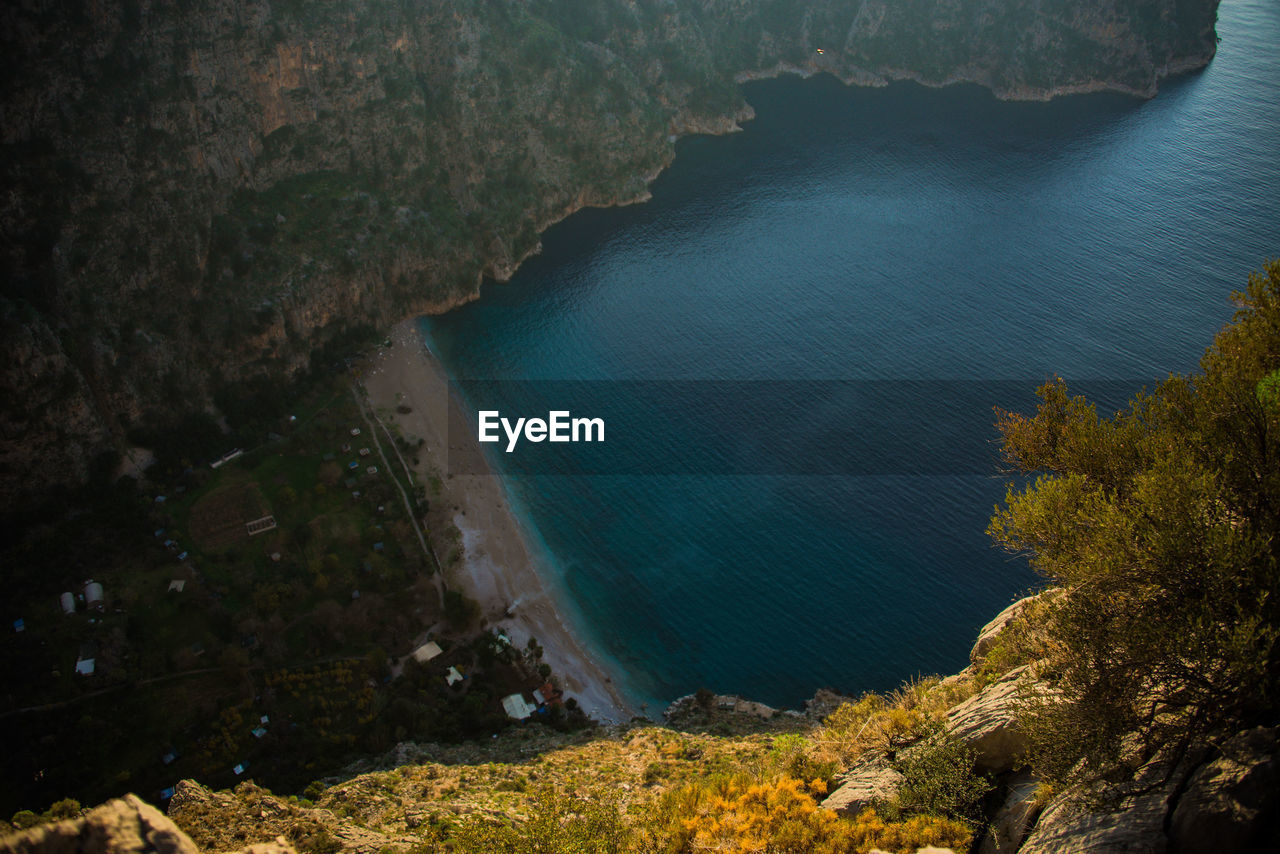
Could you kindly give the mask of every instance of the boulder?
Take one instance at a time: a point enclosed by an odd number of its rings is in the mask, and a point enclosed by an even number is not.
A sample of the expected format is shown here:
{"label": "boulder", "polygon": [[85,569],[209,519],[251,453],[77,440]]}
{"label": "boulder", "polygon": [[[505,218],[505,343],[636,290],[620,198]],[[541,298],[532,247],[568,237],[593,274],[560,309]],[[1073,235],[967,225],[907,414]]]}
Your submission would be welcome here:
{"label": "boulder", "polygon": [[1116,811],[1092,811],[1070,794],[1060,795],[1048,804],[1032,832],[1019,850],[1019,854],[1146,854],[1165,854],[1169,848],[1162,828],[1168,805],[1168,789],[1161,788],[1143,795],[1127,798]]}
{"label": "boulder", "polygon": [[822,688],[817,691],[813,697],[805,702],[805,714],[814,720],[821,721],[833,713],[843,704],[847,702],[854,702],[855,700],[826,688]]}
{"label": "boulder", "polygon": [[1006,854],[1017,851],[1038,817],[1041,807],[1036,798],[1036,793],[1039,787],[1039,780],[1027,770],[1013,774],[1006,784],[1006,795],[1001,805],[992,817],[979,847],[979,854]]}
{"label": "boulder", "polygon": [[861,759],[856,765],[839,778],[837,788],[820,805],[847,817],[854,817],[877,802],[892,799],[897,793],[905,779],[901,773],[895,769],[883,753],[875,753]]}
{"label": "boulder", "polygon": [[1020,766],[1028,746],[1026,737],[1016,720],[1018,695],[1031,678],[1026,666],[1012,670],[974,696],[950,709],[947,714],[946,726],[950,734],[977,751],[975,764],[978,770],[1001,774]]}
{"label": "boulder", "polygon": [[1058,596],[1063,592],[1061,588],[1052,588],[1014,602],[1003,610],[980,630],[970,654],[971,663],[976,664],[983,660],[995,645],[999,635],[1035,601],[1047,601]]}
{"label": "boulder", "polygon": [[192,840],[167,817],[154,807],[131,794],[96,807],[81,817],[42,825],[0,838],[0,852],[7,854],[136,854],[199,854],[199,850]]}
{"label": "boulder", "polygon": [[1194,769],[1203,762],[1206,754],[1200,747],[1185,751],[1162,751],[1124,782],[1069,788],[1059,793],[1047,804],[1034,829],[1019,850],[1019,854],[1165,854],[1170,850],[1165,827],[1172,803]]}
{"label": "boulder", "polygon": [[1217,756],[1199,767],[1192,776],[1177,803],[1169,827],[1170,849],[1178,854],[1212,850],[1217,854],[1271,850],[1280,850],[1280,828],[1275,818],[1280,812],[1280,763],[1277,728],[1258,727],[1238,734],[1223,744]]}

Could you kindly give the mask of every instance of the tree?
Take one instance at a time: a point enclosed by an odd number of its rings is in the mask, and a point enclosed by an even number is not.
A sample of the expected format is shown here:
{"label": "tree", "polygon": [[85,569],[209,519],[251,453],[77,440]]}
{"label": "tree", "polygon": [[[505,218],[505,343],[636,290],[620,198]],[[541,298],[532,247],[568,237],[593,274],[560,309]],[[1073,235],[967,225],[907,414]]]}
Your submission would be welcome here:
{"label": "tree", "polygon": [[1038,474],[1031,486],[1010,488],[988,531],[1004,548],[1029,555],[1033,567],[1068,592],[1044,607],[1045,629],[1031,654],[1052,694],[1032,703],[1026,722],[1042,772],[1054,778],[1096,778],[1123,765],[1147,761],[1161,747],[1184,748],[1194,740],[1266,718],[1276,705],[1280,682],[1277,635],[1280,528],[1280,408],[1272,403],[1270,379],[1280,367],[1280,261],[1251,276],[1247,291],[1232,295],[1240,310],[1207,351],[1196,375],[1168,379],[1108,420],[1083,398],[1070,396],[1061,379],[1042,386],[1036,416],[1000,413],[1005,458],[1015,471]]}

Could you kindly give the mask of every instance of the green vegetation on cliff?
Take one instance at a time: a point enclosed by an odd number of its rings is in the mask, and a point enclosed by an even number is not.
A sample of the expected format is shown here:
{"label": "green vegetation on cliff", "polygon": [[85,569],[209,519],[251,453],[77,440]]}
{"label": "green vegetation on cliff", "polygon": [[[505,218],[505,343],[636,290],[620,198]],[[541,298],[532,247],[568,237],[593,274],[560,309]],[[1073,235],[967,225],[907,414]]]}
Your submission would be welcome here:
{"label": "green vegetation on cliff", "polygon": [[1151,95],[1163,74],[1207,63],[1214,53],[1217,0],[878,2],[559,2],[404,0],[400,2],[220,0],[189,4],[110,0],[104,3],[10,4],[0,11],[5,121],[0,136],[0,343],[0,508],[10,508],[58,483],[82,483],[100,451],[122,449],[131,428],[170,428],[214,402],[223,411],[253,377],[275,381],[308,368],[315,349],[353,327],[376,327],[473,298],[483,272],[502,279],[537,245],[540,230],[575,209],[641,198],[648,180],[672,159],[674,134],[727,131],[750,114],[735,81],[790,68],[867,84],[906,78],[933,84],[969,79],[1008,97],[1045,97],[1057,91],[1113,89]]}

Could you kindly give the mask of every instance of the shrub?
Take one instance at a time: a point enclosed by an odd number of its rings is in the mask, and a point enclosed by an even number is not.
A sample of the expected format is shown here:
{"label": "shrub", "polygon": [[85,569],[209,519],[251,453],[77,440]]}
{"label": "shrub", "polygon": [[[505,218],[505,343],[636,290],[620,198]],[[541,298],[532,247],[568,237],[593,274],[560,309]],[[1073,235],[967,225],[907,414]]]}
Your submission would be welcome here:
{"label": "shrub", "polygon": [[948,819],[931,816],[915,816],[899,822],[887,822],[873,810],[866,810],[853,821],[847,837],[849,850],[864,851],[875,849],[905,854],[930,846],[958,851],[968,851],[972,842],[972,831],[964,824]]}
{"label": "shrub", "polygon": [[1044,384],[1035,416],[1001,413],[1005,459],[1013,470],[1040,475],[1025,489],[1011,486],[988,531],[1008,550],[1030,555],[1033,567],[1067,591],[1043,609],[1044,638],[1037,644],[1038,674],[1049,690],[1023,716],[1039,774],[1050,780],[1098,779],[1145,762],[1165,746],[1184,747],[1195,739],[1272,721],[1280,686],[1280,598],[1274,596],[1280,532],[1280,468],[1280,409],[1272,404],[1272,379],[1280,360],[1280,260],[1250,277],[1247,292],[1232,295],[1240,310],[1203,357],[1199,373],[1167,379],[1111,418],[1099,418],[1095,405],[1069,394],[1062,380]]}
{"label": "shrub", "polygon": [[45,814],[45,820],[60,820],[73,818],[78,816],[81,812],[81,804],[76,800],[68,798],[54,802]]}
{"label": "shrub", "polygon": [[587,797],[575,797],[548,787],[541,788],[531,802],[529,819],[520,825],[474,818],[459,827],[452,840],[454,851],[475,854],[539,854],[546,852],[573,852],[577,854],[617,854],[628,849],[631,833],[615,800],[600,792]]}
{"label": "shrub", "polygon": [[877,849],[913,852],[927,844],[966,850],[971,840],[971,831],[963,824],[945,818],[917,816],[901,822],[887,822],[869,810],[854,820],[844,819],[818,805],[815,796],[825,792],[825,786],[814,788],[795,778],[781,778],[765,783],[752,782],[748,777],[717,777],[694,783],[662,796],[640,831],[641,850],[688,852],[710,850],[733,851],[766,851],[772,854],[830,854]]}
{"label": "shrub", "polygon": [[821,782],[824,790],[836,770],[833,761],[820,761],[815,756],[811,742],[803,736],[796,734],[785,734],[775,738],[766,759],[767,770],[773,775]]}
{"label": "shrub", "polygon": [[992,788],[990,781],[973,773],[976,751],[939,728],[933,735],[920,744],[900,754],[900,767],[905,779],[899,790],[894,806],[901,812],[940,816],[960,821],[979,821],[981,817],[981,801]]}
{"label": "shrub", "polygon": [[972,695],[978,683],[972,680],[941,686],[937,677],[926,677],[903,685],[888,696],[867,693],[856,702],[843,704],[829,716],[814,737],[814,756],[816,760],[846,767],[869,749],[894,750],[911,743],[929,734],[933,725],[942,720],[948,708]]}

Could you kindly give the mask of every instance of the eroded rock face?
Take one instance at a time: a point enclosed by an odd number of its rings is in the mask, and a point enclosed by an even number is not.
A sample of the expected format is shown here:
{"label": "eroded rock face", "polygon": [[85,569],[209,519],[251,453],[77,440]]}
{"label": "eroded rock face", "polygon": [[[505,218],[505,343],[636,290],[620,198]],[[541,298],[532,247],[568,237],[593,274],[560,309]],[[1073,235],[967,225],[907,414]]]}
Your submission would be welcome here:
{"label": "eroded rock face", "polygon": [[1219,755],[1203,765],[1194,773],[1178,801],[1169,826],[1170,850],[1176,854],[1212,851],[1216,854],[1280,850],[1280,761],[1277,728],[1258,727],[1241,733],[1222,744]]}
{"label": "eroded rock face", "polygon": [[1125,801],[1113,812],[1091,810],[1068,795],[1058,797],[1046,807],[1030,836],[1019,850],[1020,854],[1162,854],[1169,850],[1163,830],[1163,822],[1167,812],[1169,791],[1163,788]]}
{"label": "eroded rock face", "polygon": [[847,817],[854,817],[877,802],[890,800],[894,797],[905,780],[904,776],[894,768],[886,756],[880,752],[865,757],[851,769],[839,778],[839,786],[820,804],[823,808],[832,810]]}
{"label": "eroded rock face", "polygon": [[979,770],[995,773],[1004,773],[1020,765],[1028,747],[1027,739],[1017,722],[1017,702],[1019,693],[1030,678],[1028,667],[1021,667],[1012,671],[971,698],[957,705],[948,712],[946,725],[950,734],[977,751],[976,765]]}
{"label": "eroded rock face", "polygon": [[0,852],[7,854],[147,854],[199,854],[199,850],[191,839],[160,811],[130,794],[97,807],[82,817],[38,826],[16,834],[0,838]]}
{"label": "eroded rock face", "polygon": [[1154,759],[1122,784],[1128,795],[1112,784],[1107,788],[1090,790],[1087,797],[1077,788],[1058,794],[1046,807],[1020,851],[1024,854],[1041,854],[1129,852],[1133,854],[1181,854],[1280,851],[1280,749],[1280,730],[1261,727],[1239,733],[1216,748],[1201,744],[1184,751],[1172,770],[1168,759]]}

